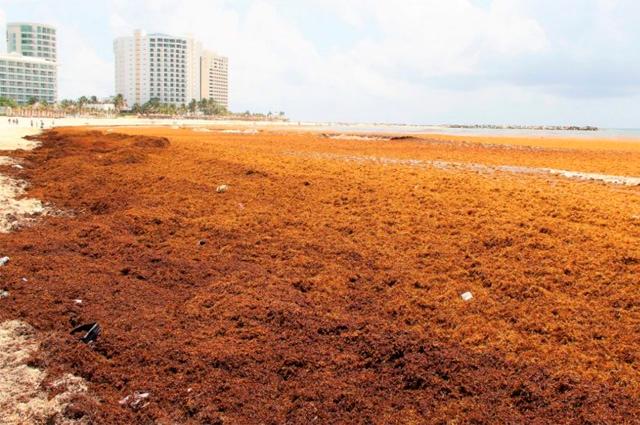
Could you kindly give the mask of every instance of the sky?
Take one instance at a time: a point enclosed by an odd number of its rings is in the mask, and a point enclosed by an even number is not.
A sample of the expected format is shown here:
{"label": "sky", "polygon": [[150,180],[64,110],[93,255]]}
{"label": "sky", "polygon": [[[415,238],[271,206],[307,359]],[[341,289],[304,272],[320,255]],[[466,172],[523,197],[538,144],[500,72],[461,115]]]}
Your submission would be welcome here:
{"label": "sky", "polygon": [[51,24],[58,28],[59,73],[59,98],[76,98],[82,95],[110,96],[114,94],[113,38],[132,34],[134,29],[196,37],[208,48],[230,58],[230,104],[232,111],[284,111],[294,120],[431,124],[453,123],[594,125],[613,128],[640,128],[640,0],[176,0],[0,0],[0,26],[13,21],[30,21]]}

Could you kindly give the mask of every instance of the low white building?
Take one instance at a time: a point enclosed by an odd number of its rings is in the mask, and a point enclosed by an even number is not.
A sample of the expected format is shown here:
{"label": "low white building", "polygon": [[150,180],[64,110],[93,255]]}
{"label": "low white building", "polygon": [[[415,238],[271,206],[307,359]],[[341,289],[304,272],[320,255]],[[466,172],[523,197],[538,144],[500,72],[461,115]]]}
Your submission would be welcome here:
{"label": "low white building", "polygon": [[115,104],[111,103],[90,103],[92,104],[87,104],[83,105],[83,109],[100,112],[111,112],[115,111]]}
{"label": "low white building", "polygon": [[32,98],[54,104],[57,100],[57,64],[44,59],[24,56],[13,53],[0,55],[0,97],[5,97],[10,98],[19,103],[26,103]]}

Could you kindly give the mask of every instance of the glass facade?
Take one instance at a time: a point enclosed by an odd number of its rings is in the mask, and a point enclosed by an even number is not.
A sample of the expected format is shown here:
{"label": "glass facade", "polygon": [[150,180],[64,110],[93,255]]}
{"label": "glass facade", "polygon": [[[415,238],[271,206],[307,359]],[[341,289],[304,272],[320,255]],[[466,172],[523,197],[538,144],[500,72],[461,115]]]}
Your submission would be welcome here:
{"label": "glass facade", "polygon": [[29,60],[18,57],[4,57],[0,56],[0,96],[11,98],[20,103],[24,103],[28,102],[30,98],[34,97],[42,101],[46,101],[53,104],[56,100],[57,85],[56,78],[56,65],[47,61]]}
{"label": "glass facade", "polygon": [[25,56],[42,58],[54,62],[57,60],[57,51],[56,46],[57,42],[56,29],[47,26],[35,24],[8,24],[7,29],[7,44],[9,53],[17,53]]}
{"label": "glass facade", "polygon": [[11,98],[20,103],[26,103],[32,98],[51,103],[57,102],[57,52],[56,48],[57,42],[55,29],[49,26],[29,23],[8,23],[7,28],[7,43],[8,55],[0,55],[0,96]]}

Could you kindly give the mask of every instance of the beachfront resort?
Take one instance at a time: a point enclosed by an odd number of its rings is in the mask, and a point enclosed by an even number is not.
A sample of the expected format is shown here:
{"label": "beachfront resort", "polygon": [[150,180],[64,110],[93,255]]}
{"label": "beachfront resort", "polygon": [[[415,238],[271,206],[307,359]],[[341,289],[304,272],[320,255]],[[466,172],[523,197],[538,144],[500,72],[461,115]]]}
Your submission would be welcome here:
{"label": "beachfront resort", "polygon": [[[205,48],[201,42],[191,37],[181,37],[162,34],[148,34],[137,29],[132,36],[117,38],[113,44],[115,63],[115,92],[109,101],[100,102],[94,97],[92,102],[88,97],[82,106],[87,111],[110,112],[115,109],[114,99],[118,98],[121,104],[117,105],[119,110],[129,110],[152,101],[162,105],[185,106],[193,102],[211,101],[226,111],[229,107],[229,59]],[[0,55],[0,97],[8,101],[15,102],[16,106],[39,103],[54,105],[58,100],[58,54],[57,31],[53,26],[37,23],[15,22],[7,25],[6,38],[7,54]]]}
{"label": "beachfront resort", "polygon": [[116,38],[114,45],[116,75],[116,92],[123,95],[127,105],[131,106],[135,104],[141,105],[154,98],[163,103],[181,105],[187,104],[193,100],[211,99],[228,109],[229,104],[228,75],[228,58],[204,49],[201,42],[191,37],[179,37],[163,34],[148,34],[138,30],[133,36]]}

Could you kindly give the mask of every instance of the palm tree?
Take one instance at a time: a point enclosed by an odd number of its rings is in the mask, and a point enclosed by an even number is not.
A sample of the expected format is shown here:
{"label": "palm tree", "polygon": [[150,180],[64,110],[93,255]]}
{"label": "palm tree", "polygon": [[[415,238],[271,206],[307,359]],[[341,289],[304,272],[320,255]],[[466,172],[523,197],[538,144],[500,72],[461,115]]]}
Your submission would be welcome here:
{"label": "palm tree", "polygon": [[188,106],[188,108],[189,112],[194,113],[195,113],[198,107],[198,102],[194,99],[192,99]]}
{"label": "palm tree", "polygon": [[217,102],[213,99],[207,99],[206,98],[198,102],[198,109],[206,115],[222,115],[228,113],[227,109],[222,105]]}
{"label": "palm tree", "polygon": [[59,103],[59,105],[66,114],[74,109],[75,109],[75,103],[73,100],[65,99]]}
{"label": "palm tree", "polygon": [[121,111],[124,106],[125,102],[124,98],[122,94],[117,94],[114,98],[113,100],[115,108],[118,113]]}
{"label": "palm tree", "polygon": [[17,107],[17,103],[13,99],[5,97],[0,97],[0,106],[4,107],[8,107],[13,108]]}
{"label": "palm tree", "polygon": [[201,100],[197,102],[197,109],[202,112],[206,114],[205,110],[207,105],[207,99],[201,99]]}
{"label": "palm tree", "polygon": [[147,114],[150,113],[154,113],[158,112],[161,107],[161,104],[158,98],[152,98],[141,107],[143,113]]}
{"label": "palm tree", "polygon": [[77,102],[79,113],[82,113],[84,107],[89,101],[87,97],[85,96],[81,96],[78,100]]}

